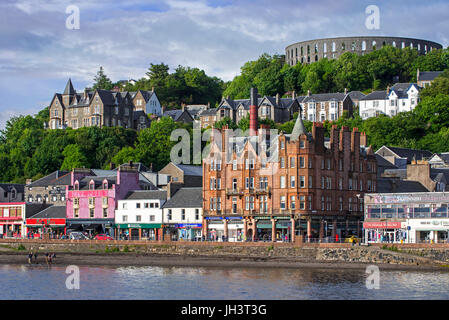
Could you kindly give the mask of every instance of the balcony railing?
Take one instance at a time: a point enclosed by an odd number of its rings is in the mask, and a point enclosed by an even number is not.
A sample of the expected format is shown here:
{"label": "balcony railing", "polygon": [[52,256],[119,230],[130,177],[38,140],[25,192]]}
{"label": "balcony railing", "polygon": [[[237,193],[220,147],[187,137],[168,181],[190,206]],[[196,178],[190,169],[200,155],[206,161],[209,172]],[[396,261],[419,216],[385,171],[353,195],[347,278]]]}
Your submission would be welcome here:
{"label": "balcony railing", "polygon": [[231,196],[239,196],[243,195],[243,191],[241,190],[237,187],[236,189],[232,188],[233,189],[227,188],[226,189],[226,195]]}

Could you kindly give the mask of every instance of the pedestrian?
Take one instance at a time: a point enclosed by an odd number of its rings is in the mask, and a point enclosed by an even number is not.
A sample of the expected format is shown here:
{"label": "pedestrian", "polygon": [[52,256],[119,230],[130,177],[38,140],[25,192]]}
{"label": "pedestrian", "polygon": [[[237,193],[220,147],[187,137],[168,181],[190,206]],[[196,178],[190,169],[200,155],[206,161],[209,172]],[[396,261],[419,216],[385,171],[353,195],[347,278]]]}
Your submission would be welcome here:
{"label": "pedestrian", "polygon": [[49,254],[47,251],[45,254],[45,257],[47,265],[49,265]]}
{"label": "pedestrian", "polygon": [[32,262],[32,260],[33,254],[31,250],[28,255],[28,263],[31,264]]}
{"label": "pedestrian", "polygon": [[36,265],[38,263],[37,260],[38,255],[37,250],[34,254],[34,258]]}

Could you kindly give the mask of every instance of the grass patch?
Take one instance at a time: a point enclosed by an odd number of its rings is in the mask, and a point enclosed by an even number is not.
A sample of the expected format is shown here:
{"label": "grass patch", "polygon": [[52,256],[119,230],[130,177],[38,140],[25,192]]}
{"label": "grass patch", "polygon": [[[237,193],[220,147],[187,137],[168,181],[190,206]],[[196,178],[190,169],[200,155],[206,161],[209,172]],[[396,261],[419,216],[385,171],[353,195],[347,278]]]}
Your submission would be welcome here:
{"label": "grass patch", "polygon": [[274,250],[274,245],[273,244],[267,247],[267,251],[271,251]]}
{"label": "grass patch", "polygon": [[130,252],[129,247],[126,245],[125,244],[123,251],[124,252]]}
{"label": "grass patch", "polygon": [[223,249],[223,246],[216,246],[215,249]]}
{"label": "grass patch", "polygon": [[399,249],[398,248],[398,247],[394,245],[390,246],[389,246],[385,244],[381,247],[383,248],[381,249],[388,250],[395,252],[399,252],[401,250]]}
{"label": "grass patch", "polygon": [[22,244],[20,244],[17,248],[16,250],[21,251],[22,251],[26,250],[26,247]]}

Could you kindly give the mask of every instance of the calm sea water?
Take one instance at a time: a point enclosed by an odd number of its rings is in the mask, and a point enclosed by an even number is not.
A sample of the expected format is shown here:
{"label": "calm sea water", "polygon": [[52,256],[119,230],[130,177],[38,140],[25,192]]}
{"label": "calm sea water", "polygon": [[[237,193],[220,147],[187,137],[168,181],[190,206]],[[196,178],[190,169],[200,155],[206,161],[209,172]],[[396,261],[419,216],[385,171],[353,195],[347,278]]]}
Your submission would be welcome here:
{"label": "calm sea water", "polygon": [[65,267],[54,266],[50,268],[44,266],[12,265],[1,265],[0,270],[0,299],[121,299],[197,300],[258,299],[385,299],[449,299],[449,272],[380,271],[380,289],[367,289],[365,285],[366,279],[365,270],[318,270],[303,269],[217,268],[153,267],[80,267],[80,290],[68,290],[65,283],[68,275],[65,271]]}

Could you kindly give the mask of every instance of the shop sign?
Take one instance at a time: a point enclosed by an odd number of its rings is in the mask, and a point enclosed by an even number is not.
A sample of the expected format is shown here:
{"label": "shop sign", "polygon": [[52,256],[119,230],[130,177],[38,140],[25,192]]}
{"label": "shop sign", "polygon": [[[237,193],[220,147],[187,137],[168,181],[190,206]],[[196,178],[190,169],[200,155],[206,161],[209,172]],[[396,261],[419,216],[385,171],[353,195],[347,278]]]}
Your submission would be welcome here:
{"label": "shop sign", "polygon": [[205,217],[206,220],[221,220],[224,218],[222,217]]}
{"label": "shop sign", "polygon": [[177,224],[177,228],[201,228],[202,226],[202,224]]}
{"label": "shop sign", "polygon": [[58,218],[52,219],[45,218],[39,219],[36,218],[26,219],[26,225],[65,225],[66,223],[66,219],[56,219]]}
{"label": "shop sign", "polygon": [[226,220],[242,220],[242,217],[225,217]]}
{"label": "shop sign", "polygon": [[401,222],[395,222],[381,221],[379,222],[364,222],[363,224],[363,228],[368,229],[400,229],[401,227]]}

